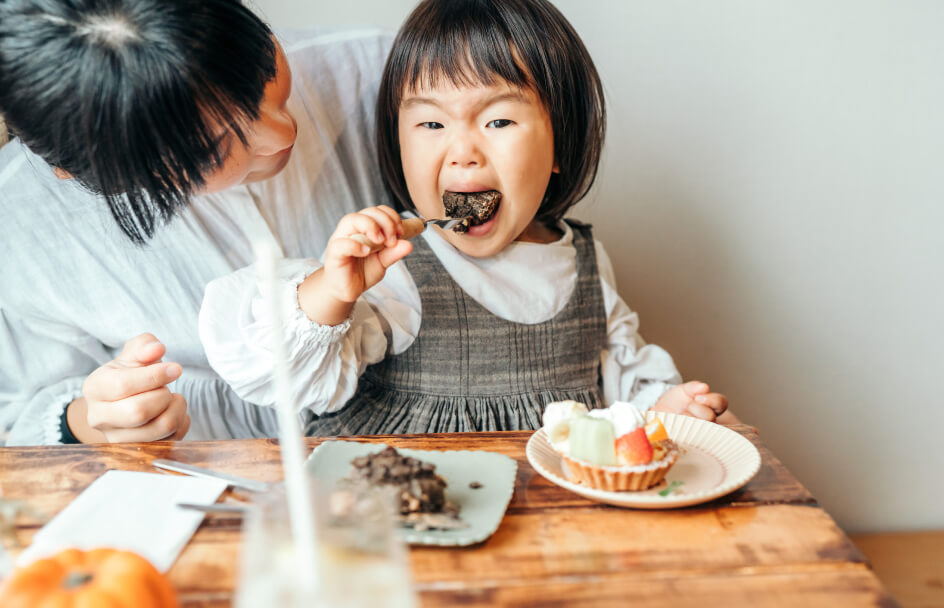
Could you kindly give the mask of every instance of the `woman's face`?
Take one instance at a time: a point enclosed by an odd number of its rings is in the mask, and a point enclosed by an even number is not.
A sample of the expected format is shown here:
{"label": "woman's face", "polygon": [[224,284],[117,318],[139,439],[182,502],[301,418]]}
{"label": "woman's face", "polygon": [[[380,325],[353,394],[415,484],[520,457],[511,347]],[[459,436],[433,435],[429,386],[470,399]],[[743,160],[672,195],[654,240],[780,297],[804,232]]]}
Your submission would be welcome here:
{"label": "woman's face", "polygon": [[499,252],[515,240],[546,240],[546,230],[534,222],[552,173],[556,171],[553,132],[549,115],[544,105],[533,91],[515,88],[502,81],[490,86],[480,85],[456,87],[447,82],[431,88],[405,91],[399,108],[398,127],[402,166],[409,194],[417,210],[427,218],[444,218],[443,193],[448,192],[468,193],[496,190],[503,195],[494,214],[482,224],[470,227],[468,233],[444,232],[445,238],[460,251],[473,257],[487,257]]}
{"label": "woman's face", "polygon": [[223,140],[224,160],[222,166],[206,177],[203,193],[219,192],[233,186],[266,180],[280,172],[288,163],[297,134],[297,123],[286,107],[291,90],[291,73],[284,51],[276,41],[276,77],[266,85],[259,111],[259,117],[250,127],[247,132],[248,145],[244,145],[232,132],[228,133]]}

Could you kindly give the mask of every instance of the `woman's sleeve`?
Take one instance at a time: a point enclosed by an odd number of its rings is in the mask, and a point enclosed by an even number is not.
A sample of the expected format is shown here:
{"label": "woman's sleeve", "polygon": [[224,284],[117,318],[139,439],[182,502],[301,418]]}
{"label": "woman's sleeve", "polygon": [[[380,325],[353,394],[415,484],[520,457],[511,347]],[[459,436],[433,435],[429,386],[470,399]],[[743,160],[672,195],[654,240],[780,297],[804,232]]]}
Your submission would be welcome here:
{"label": "woman's sleeve", "polygon": [[98,367],[97,359],[110,358],[102,345],[91,338],[66,325],[38,318],[25,319],[0,305],[0,444],[15,445],[41,445],[61,443],[60,420],[64,408],[81,394],[83,382],[88,375]]}
{"label": "woman's sleeve", "polygon": [[645,343],[639,332],[639,316],[630,309],[618,294],[612,265],[602,245],[596,242],[596,253],[607,318],[607,334],[606,345],[601,355],[601,369],[605,402],[629,401],[643,410],[652,407],[665,391],[681,382],[681,377],[670,355],[661,347]]}
{"label": "woman's sleeve", "polygon": [[[403,336],[404,329],[412,327],[410,307],[398,308],[399,298],[385,293],[380,284],[370,291],[382,294],[373,298],[363,297],[358,300],[348,320],[336,326],[324,326],[311,322],[298,307],[297,286],[319,266],[314,260],[281,260],[278,271],[278,301],[284,326],[277,330],[284,340],[290,368],[291,392],[300,412],[306,409],[317,415],[339,410],[355,392],[359,378],[367,366],[381,360],[389,350],[412,342],[412,336]],[[199,333],[210,365],[242,399],[261,406],[275,406],[276,397],[272,381],[274,358],[270,348],[272,328],[268,321],[254,267],[247,267],[213,281],[206,288],[199,319]],[[402,263],[389,268],[384,283],[401,272]]]}

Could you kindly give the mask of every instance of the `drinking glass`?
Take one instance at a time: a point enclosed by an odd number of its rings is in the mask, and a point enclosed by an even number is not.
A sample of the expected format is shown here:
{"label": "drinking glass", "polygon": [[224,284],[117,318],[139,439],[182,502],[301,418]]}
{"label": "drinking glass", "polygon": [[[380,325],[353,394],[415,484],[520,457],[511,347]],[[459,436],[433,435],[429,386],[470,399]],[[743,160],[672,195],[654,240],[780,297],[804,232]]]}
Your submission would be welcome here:
{"label": "drinking glass", "polygon": [[236,608],[257,608],[263,606],[277,606],[281,608],[310,607],[353,608],[414,608],[416,604],[404,544],[397,534],[393,513],[394,497],[392,493],[360,486],[349,486],[326,480],[312,479],[311,492],[318,549],[317,572],[303,574],[300,570],[291,531],[285,491],[281,487],[256,496],[244,522],[240,561],[240,574],[235,601]]}

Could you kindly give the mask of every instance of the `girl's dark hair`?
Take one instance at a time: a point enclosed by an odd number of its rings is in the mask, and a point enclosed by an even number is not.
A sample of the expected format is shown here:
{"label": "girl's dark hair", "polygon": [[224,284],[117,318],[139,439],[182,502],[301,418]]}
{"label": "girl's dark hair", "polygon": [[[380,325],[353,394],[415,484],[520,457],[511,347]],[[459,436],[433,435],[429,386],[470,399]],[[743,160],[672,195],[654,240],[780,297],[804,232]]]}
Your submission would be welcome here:
{"label": "girl's dark hair", "polygon": [[398,113],[404,91],[433,86],[444,80],[458,86],[481,84],[490,85],[500,80],[516,87],[532,89],[545,105],[553,127],[555,156],[561,172],[552,175],[536,219],[549,225],[561,219],[569,208],[585,196],[595,179],[605,133],[605,106],[602,85],[592,60],[581,40],[565,17],[547,0],[426,0],[417,6],[401,27],[387,61],[380,86],[377,110],[377,131],[380,169],[386,187],[398,210],[413,209],[402,169],[398,130]]}
{"label": "girl's dark hair", "polygon": [[70,173],[83,186],[104,196],[121,229],[139,245],[154,235],[156,226],[170,219],[205,182],[205,176],[221,165],[226,152],[221,141],[231,132],[246,145],[248,128],[258,117],[265,87],[276,75],[276,50],[270,29],[238,0],[0,0],[0,110],[14,135],[49,164]]}

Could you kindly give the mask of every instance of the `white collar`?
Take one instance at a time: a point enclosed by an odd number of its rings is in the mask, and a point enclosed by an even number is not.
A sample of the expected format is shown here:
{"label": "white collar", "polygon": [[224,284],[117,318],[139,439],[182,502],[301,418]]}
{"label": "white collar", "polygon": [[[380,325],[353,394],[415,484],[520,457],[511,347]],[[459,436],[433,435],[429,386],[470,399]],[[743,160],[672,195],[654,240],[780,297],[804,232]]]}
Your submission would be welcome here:
{"label": "white collar", "polygon": [[455,248],[436,229],[428,229],[422,235],[453,280],[473,299],[494,314],[509,321],[532,324],[546,321],[560,312],[569,300],[576,284],[576,251],[573,245],[574,231],[564,222],[559,222],[557,227],[562,233],[561,239],[547,244],[514,241],[496,255],[485,258],[477,258],[466,255]]}

